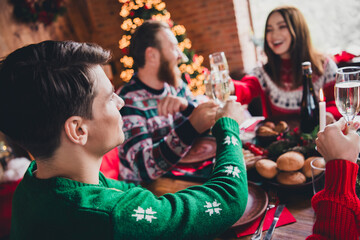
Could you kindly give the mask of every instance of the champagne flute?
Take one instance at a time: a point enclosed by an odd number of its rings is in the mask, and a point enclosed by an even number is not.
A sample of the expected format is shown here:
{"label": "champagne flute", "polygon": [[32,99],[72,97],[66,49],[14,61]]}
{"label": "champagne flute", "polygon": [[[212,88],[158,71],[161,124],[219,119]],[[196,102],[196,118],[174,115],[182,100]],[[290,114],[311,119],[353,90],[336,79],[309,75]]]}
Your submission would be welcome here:
{"label": "champagne flute", "polygon": [[336,105],[339,111],[347,122],[352,121],[359,112],[360,110],[360,67],[345,67],[337,70],[336,75],[336,82],[334,90],[335,99]]}
{"label": "champagne flute", "polygon": [[229,98],[230,95],[229,80],[227,76],[222,76],[221,73],[212,71],[210,75],[210,77],[212,85],[213,95],[213,99],[218,103],[221,108]]}
{"label": "champagne flute", "polygon": [[220,72],[223,71],[227,72],[228,75],[229,73],[229,69],[226,57],[224,52],[217,52],[209,55],[210,64],[211,68],[211,71],[216,71]]}
{"label": "champagne flute", "polygon": [[210,98],[214,99],[219,105],[221,108],[225,103],[229,99],[230,93],[229,81],[232,79],[229,76],[229,69],[226,57],[224,52],[217,52],[209,55],[211,70],[208,82],[206,89],[209,89],[209,94],[207,94]]}

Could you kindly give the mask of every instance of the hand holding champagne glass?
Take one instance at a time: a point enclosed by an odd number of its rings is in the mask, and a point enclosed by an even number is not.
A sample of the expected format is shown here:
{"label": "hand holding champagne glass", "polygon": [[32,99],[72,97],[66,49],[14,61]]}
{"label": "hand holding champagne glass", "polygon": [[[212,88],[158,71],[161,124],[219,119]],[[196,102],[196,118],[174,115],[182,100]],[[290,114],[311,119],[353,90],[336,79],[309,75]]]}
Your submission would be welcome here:
{"label": "hand holding champagne glass", "polygon": [[339,111],[347,122],[352,121],[359,112],[360,108],[360,67],[345,67],[337,70],[336,75],[336,82],[334,92],[335,90],[335,99],[336,105]]}

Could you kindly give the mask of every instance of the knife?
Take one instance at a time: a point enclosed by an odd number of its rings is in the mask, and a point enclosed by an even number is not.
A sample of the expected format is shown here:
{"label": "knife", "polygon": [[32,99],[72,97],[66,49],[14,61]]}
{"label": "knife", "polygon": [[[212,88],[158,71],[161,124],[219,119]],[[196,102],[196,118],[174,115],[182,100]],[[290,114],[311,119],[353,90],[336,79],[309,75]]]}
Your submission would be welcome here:
{"label": "knife", "polygon": [[285,206],[284,204],[280,204],[277,208],[274,215],[274,218],[271,225],[264,238],[264,240],[269,240],[271,239],[275,229],[275,227],[283,210]]}

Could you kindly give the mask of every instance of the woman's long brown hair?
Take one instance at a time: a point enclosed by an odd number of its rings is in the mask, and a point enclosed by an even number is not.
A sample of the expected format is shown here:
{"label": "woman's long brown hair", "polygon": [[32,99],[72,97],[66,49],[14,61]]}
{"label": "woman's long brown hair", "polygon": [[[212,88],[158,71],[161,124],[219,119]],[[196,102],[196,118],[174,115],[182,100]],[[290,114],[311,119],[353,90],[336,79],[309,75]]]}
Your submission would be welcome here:
{"label": "woman's long brown hair", "polygon": [[[292,89],[298,88],[302,83],[302,69],[301,64],[305,61],[311,61],[313,72],[319,76],[323,74],[323,70],[324,56],[316,51],[312,45],[309,30],[303,15],[297,8],[290,6],[282,6],[271,11],[266,20],[266,26],[271,15],[276,12],[281,14],[288,27],[292,39],[289,51],[290,53],[292,67],[293,79]],[[267,31],[265,26],[264,43],[264,49],[268,59],[267,63],[264,67],[265,70],[274,82],[276,84],[280,87],[284,85],[281,81],[280,71],[281,67],[281,58],[272,51],[266,40]]]}

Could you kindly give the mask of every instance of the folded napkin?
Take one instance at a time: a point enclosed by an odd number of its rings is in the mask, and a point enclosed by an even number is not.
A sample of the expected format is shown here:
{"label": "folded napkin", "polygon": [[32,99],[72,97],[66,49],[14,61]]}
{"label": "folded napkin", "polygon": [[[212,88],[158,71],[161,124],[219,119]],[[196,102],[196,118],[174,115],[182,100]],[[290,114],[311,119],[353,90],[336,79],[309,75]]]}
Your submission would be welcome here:
{"label": "folded napkin", "polygon": [[[261,221],[262,215],[254,221],[248,224],[234,228],[237,237],[240,237],[252,234],[254,234],[259,225],[260,221]],[[277,227],[296,222],[296,220],[286,207],[285,207],[282,212],[276,226]],[[267,213],[264,222],[263,227],[263,231],[268,230],[272,222],[275,212],[276,208],[271,208]]]}
{"label": "folded napkin", "polygon": [[261,116],[257,116],[259,117],[251,117],[245,120],[240,126],[240,128],[245,130],[245,132],[254,132],[256,127],[258,123],[264,120],[265,118]]}

